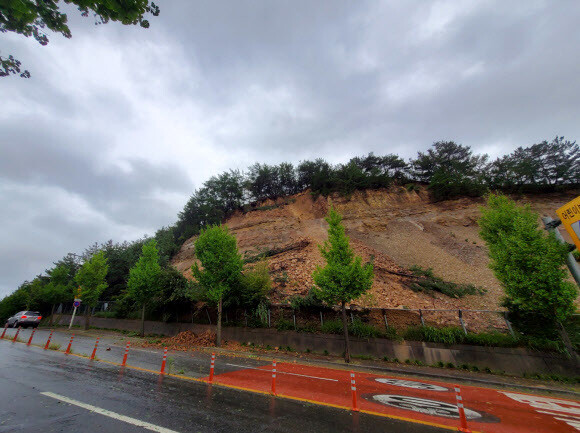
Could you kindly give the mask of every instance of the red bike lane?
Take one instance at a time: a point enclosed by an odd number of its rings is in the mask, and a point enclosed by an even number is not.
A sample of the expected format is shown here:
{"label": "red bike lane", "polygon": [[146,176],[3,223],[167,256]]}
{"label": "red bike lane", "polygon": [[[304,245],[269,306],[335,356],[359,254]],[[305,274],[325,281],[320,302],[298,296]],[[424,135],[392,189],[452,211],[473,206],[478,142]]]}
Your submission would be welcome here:
{"label": "red bike lane", "polygon": [[[492,433],[525,432],[541,433],[554,432],[580,432],[580,402],[566,399],[539,396],[472,386],[460,386],[468,428],[473,431]],[[455,430],[461,425],[454,386],[447,383],[428,381],[365,373],[356,373],[357,405],[361,412],[397,418]],[[346,408],[353,406],[349,371],[289,363],[277,363],[276,393],[281,396],[321,404]],[[240,367],[240,369],[214,375],[214,381],[221,384],[263,392],[272,392],[272,369],[270,365],[254,368],[229,363],[229,367]]]}

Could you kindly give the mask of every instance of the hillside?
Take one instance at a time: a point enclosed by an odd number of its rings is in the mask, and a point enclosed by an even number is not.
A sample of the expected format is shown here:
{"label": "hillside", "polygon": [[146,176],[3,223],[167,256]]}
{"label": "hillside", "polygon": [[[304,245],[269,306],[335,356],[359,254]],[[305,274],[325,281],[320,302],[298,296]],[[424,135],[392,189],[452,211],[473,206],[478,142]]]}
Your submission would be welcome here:
{"label": "hillside", "polygon": [[[498,309],[501,295],[500,285],[489,268],[486,247],[478,235],[477,219],[483,199],[464,198],[432,203],[426,190],[408,191],[401,186],[387,189],[359,191],[348,198],[337,195],[314,199],[308,191],[275,202],[265,201],[252,211],[235,213],[225,222],[237,239],[240,251],[248,258],[269,251],[269,266],[274,283],[271,301],[283,302],[294,294],[305,295],[313,284],[311,276],[316,265],[323,263],[317,246],[326,239],[326,224],[324,217],[331,202],[343,214],[345,226],[354,250],[366,260],[374,256],[375,276],[371,296],[357,300],[356,305],[390,308],[451,308]],[[452,282],[470,284],[486,289],[486,293],[455,299],[438,293],[428,294],[409,289],[413,279],[406,276],[413,265],[432,267],[436,275]],[[512,197],[520,203],[528,203],[541,215],[555,216],[555,209],[577,196],[578,190],[564,193],[524,195]],[[172,265],[187,276],[191,276],[190,268],[193,262],[193,244],[195,237],[185,242],[178,254],[172,260]]]}

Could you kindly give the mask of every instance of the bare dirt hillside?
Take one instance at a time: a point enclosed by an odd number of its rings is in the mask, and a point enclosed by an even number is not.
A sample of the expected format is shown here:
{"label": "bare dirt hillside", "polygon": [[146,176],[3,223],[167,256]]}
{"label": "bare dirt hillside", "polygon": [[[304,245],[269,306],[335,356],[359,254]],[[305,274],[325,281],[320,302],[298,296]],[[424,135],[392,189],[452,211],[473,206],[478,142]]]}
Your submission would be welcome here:
{"label": "bare dirt hillside", "polygon": [[[354,250],[366,260],[374,256],[375,278],[371,294],[358,300],[355,304],[368,307],[399,308],[451,308],[498,309],[502,290],[488,266],[487,249],[478,235],[479,208],[483,203],[482,199],[465,198],[433,203],[425,190],[410,192],[400,186],[387,190],[369,190],[355,193],[348,198],[338,196],[313,198],[309,191],[275,202],[266,202],[254,211],[235,214],[225,222],[237,238],[240,251],[248,258],[266,252],[272,255],[267,259],[275,287],[271,295],[272,302],[282,302],[296,294],[305,295],[313,283],[311,275],[316,266],[323,264],[317,245],[325,241],[327,225],[324,218],[331,202],[344,217],[344,222]],[[408,268],[414,265],[432,267],[436,275],[457,283],[470,283],[487,290],[483,295],[471,295],[456,299],[438,293],[428,294],[411,290]],[[556,217],[555,210],[578,195],[578,190],[564,193],[513,196],[520,203],[528,203],[541,215]],[[172,260],[172,265],[187,276],[191,276],[190,268],[194,261],[193,246],[195,238],[190,238]]]}

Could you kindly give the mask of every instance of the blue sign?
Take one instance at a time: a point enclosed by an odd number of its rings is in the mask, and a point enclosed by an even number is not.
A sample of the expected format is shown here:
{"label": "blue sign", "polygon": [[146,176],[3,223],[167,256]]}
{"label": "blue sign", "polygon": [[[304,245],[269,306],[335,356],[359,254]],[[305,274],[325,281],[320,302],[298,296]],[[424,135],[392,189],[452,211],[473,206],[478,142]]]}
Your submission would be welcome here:
{"label": "blue sign", "polygon": [[73,302],[73,306],[76,308],[80,306],[81,302],[80,300],[76,300]]}

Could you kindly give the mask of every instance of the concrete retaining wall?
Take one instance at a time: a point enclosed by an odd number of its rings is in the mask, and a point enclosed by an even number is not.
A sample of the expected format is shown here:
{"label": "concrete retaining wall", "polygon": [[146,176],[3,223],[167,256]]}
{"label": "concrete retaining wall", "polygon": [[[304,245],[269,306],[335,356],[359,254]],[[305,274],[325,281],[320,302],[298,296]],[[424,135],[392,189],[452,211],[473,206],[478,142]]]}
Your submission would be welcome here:
{"label": "concrete retaining wall", "polygon": [[[351,351],[353,355],[368,355],[379,357],[397,358],[401,361],[409,360],[419,360],[426,364],[431,364],[440,361],[457,365],[466,364],[476,365],[481,369],[487,368],[503,371],[508,374],[539,373],[554,373],[572,376],[578,375],[578,367],[571,361],[558,354],[532,351],[522,348],[505,348],[462,345],[447,346],[440,344],[408,341],[399,342],[383,339],[361,339],[351,338]],[[336,335],[301,333],[290,331],[278,331],[274,329],[262,329],[238,327],[222,327],[223,339],[275,347],[288,346],[295,350],[304,351],[309,350],[320,353],[327,351],[332,354],[340,355],[344,350],[344,341],[342,336]],[[159,334],[171,336],[183,331],[190,330],[196,333],[204,332],[209,329],[215,332],[215,326],[211,325],[180,323],[167,323],[152,321],[145,321],[145,334]],[[93,317],[90,326],[131,331],[140,331],[140,320],[114,319]],[[70,323],[70,315],[55,316],[55,322],[64,325]],[[84,326],[84,317],[76,317],[74,325]]]}

